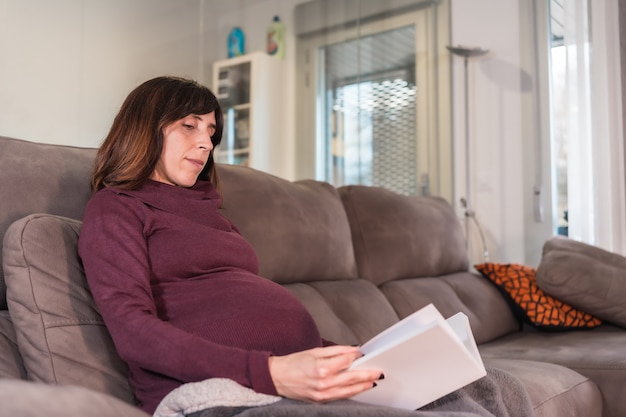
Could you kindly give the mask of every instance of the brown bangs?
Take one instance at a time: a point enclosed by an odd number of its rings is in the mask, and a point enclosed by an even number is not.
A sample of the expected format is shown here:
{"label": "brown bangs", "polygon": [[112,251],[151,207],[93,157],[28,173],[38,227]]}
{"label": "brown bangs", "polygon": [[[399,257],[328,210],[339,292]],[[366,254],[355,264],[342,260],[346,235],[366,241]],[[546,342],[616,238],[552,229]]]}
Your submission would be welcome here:
{"label": "brown bangs", "polygon": [[201,115],[213,112],[215,112],[216,124],[216,130],[211,139],[214,146],[219,145],[222,139],[223,123],[223,117],[220,105],[216,97],[212,94],[208,88],[199,84],[191,81],[186,87],[177,91],[171,95],[161,121],[161,125],[159,130],[172,123],[191,114]]}

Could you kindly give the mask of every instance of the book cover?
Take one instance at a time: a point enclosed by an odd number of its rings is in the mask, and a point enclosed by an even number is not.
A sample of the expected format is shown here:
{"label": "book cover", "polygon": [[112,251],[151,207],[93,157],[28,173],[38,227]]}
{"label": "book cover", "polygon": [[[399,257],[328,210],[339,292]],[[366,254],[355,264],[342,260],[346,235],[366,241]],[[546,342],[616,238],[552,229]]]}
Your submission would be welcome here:
{"label": "book cover", "polygon": [[376,336],[361,347],[361,351],[364,355],[353,363],[351,369],[380,369],[386,377],[377,382],[377,386],[351,398],[358,401],[412,410],[419,408],[448,394],[486,375],[486,371],[476,345],[467,316],[460,312],[445,320],[433,304],[429,304]]}

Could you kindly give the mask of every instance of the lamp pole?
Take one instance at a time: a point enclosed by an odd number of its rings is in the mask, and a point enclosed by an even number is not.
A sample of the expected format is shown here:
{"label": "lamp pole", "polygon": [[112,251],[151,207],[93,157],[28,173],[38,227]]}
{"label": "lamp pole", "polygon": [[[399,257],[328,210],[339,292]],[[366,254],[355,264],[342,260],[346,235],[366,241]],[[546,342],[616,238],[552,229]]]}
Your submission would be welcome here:
{"label": "lamp pole", "polygon": [[452,46],[447,46],[447,49],[453,54],[464,58],[464,97],[465,147],[465,167],[466,171],[465,180],[466,184],[465,191],[465,197],[462,197],[460,201],[465,210],[466,245],[469,247],[469,226],[470,220],[474,221],[479,231],[483,247],[484,260],[488,261],[488,251],[482,230],[475,217],[471,202],[471,182],[470,178],[471,172],[470,142],[469,121],[469,98],[468,75],[468,62],[470,57],[481,56],[487,54],[489,50],[478,47]]}

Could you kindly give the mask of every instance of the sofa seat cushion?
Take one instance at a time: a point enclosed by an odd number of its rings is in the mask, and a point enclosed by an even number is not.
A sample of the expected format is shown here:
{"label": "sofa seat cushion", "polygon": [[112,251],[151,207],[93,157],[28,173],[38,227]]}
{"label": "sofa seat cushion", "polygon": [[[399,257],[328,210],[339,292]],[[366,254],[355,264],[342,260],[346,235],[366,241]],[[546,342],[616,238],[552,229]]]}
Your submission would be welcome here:
{"label": "sofa seat cushion", "polygon": [[26,378],[26,372],[17,344],[15,331],[11,319],[7,310],[0,310],[0,379],[7,378],[13,378],[22,379]]}
{"label": "sofa seat cushion", "polygon": [[510,359],[495,359],[485,358],[485,366],[502,369],[516,377],[523,383],[528,393],[537,417],[550,416],[571,416],[602,417],[602,396],[596,384],[588,378],[566,367],[544,362]]}
{"label": "sofa seat cushion", "polygon": [[223,198],[222,213],[234,223],[246,239],[251,243],[258,255],[260,266],[260,275],[281,284],[300,282],[358,278],[349,225],[337,190],[328,183],[309,180],[292,182],[246,167],[230,165],[219,165],[218,170]]}
{"label": "sofa seat cushion", "polygon": [[626,305],[624,294],[626,294],[626,257],[606,251],[600,248],[560,236],[556,236],[545,242],[541,261],[537,269],[537,284],[546,292],[582,310],[608,321],[626,328]]}
{"label": "sofa seat cushion", "polygon": [[45,214],[33,214],[13,223],[7,231],[4,239],[3,264],[6,276],[8,308],[16,331],[17,341],[29,379],[56,384],[75,384],[110,394],[129,402],[133,401],[127,378],[126,366],[117,355],[114,345],[91,296],[77,251],[78,235],[81,223],[76,220]]}
{"label": "sofa seat cushion", "polygon": [[599,387],[603,397],[603,416],[626,416],[626,349],[626,332],[614,327],[602,326],[598,328],[587,330],[577,330],[549,333],[538,331],[524,331],[509,335],[495,341],[478,346],[483,358],[504,358],[529,360],[547,362],[567,367],[589,378]]}
{"label": "sofa seat cushion", "polygon": [[305,306],[312,315],[318,327],[323,338],[338,344],[357,345],[362,344],[398,321],[398,317],[379,289],[369,282],[364,280],[342,280],[340,281],[323,281],[285,285]]}
{"label": "sofa seat cushion", "polygon": [[380,288],[401,319],[407,316],[430,303],[434,304],[444,317],[448,318],[460,311],[468,316],[472,330],[477,343],[483,343],[518,330],[519,324],[503,298],[496,288],[485,279],[475,274],[468,272],[462,272],[436,277],[428,277],[397,280],[384,283]]}

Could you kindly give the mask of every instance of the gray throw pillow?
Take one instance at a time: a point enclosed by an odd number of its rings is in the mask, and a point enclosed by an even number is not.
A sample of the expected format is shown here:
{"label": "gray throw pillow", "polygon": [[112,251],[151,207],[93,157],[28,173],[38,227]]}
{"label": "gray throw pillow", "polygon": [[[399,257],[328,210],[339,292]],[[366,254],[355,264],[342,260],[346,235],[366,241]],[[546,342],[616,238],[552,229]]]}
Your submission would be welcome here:
{"label": "gray throw pillow", "polygon": [[626,327],[626,304],[625,300],[626,288],[626,257],[602,249],[561,236],[557,236],[544,243],[542,258],[537,270],[536,278],[538,286],[547,293],[579,309],[612,323]]}
{"label": "gray throw pillow", "polygon": [[6,232],[3,244],[3,264],[7,289],[7,303],[16,333],[17,342],[29,380],[62,385],[77,385],[110,394],[128,402],[134,402],[128,382],[126,367],[117,354],[110,336],[96,307],[87,284],[77,250],[78,235],[81,221],[45,214],[33,214],[13,223]]}

